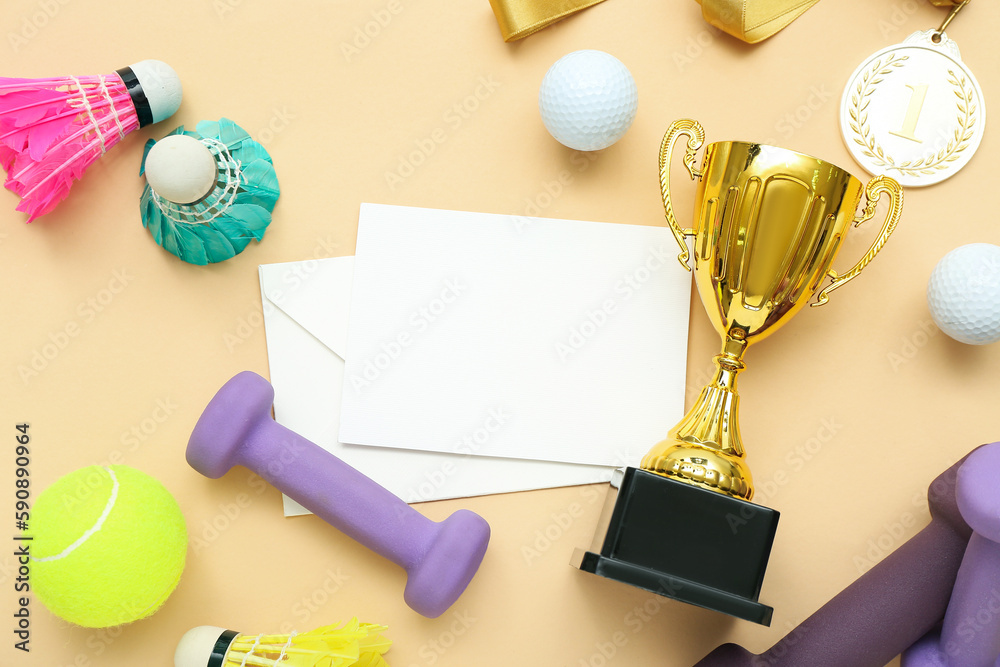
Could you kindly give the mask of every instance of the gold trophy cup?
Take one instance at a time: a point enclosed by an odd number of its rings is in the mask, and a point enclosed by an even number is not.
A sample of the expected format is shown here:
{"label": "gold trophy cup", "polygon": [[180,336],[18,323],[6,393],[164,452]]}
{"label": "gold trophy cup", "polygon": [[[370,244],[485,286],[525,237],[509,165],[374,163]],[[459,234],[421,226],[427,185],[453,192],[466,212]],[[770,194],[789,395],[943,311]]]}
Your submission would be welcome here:
{"label": "gold trophy cup", "polygon": [[[678,120],[671,125],[662,141],[659,163],[666,219],[681,249],[679,261],[687,270],[693,250],[695,282],[709,317],[723,341],[714,376],[682,420],[643,458],[640,471],[629,467],[616,478],[591,551],[578,550],[574,562],[579,568],[671,597],[769,625],[772,609],[757,602],[778,519],[778,512],[752,503],[753,485],[738,426],[737,374],[745,367],[742,359],[748,344],[771,335],[818,294],[812,306],[826,304],[829,293],[857,277],[882,248],[900,219],[903,198],[901,185],[888,177],[875,177],[865,186],[847,171],[814,157],[782,148],[746,142],[716,142],[707,146],[701,168],[696,168],[696,152],[704,145],[705,132],[696,120]],[[670,196],[670,163],[673,146],[682,135],[688,138],[683,162],[692,179],[698,180],[693,228],[683,228],[675,217]],[[858,226],[873,217],[882,194],[889,195],[889,210],[877,239],[853,268],[841,274],[831,268],[851,225]],[[855,215],[863,193],[867,200],[861,215]]]}
{"label": "gold trophy cup", "polygon": [[[712,323],[723,339],[722,352],[714,358],[718,369],[683,420],[669,432],[668,438],[651,449],[640,464],[643,469],[747,500],[753,497],[752,477],[746,464],[738,423],[737,374],[745,367],[742,358],[748,344],[770,336],[811,300],[826,276],[832,279],[811,305],[824,305],[832,291],[857,277],[882,248],[900,219],[903,196],[899,183],[887,177],[875,177],[865,186],[847,171],[813,157],[782,148],[743,142],[719,142],[708,145],[701,170],[695,169],[695,152],[704,145],[705,131],[695,120],[674,121],[663,139],[660,155],[661,190],[668,224],[682,249],[678,261],[690,271],[687,237],[693,237],[694,273],[698,290]],[[674,142],[685,134],[688,138],[684,163],[692,179],[698,179],[694,228],[681,228],[674,214],[669,193],[670,161]],[[882,193],[890,195],[890,210],[876,241],[852,269],[842,274],[830,268],[853,221],[855,227],[872,218]],[[854,216],[863,191],[868,200],[861,216]]]}

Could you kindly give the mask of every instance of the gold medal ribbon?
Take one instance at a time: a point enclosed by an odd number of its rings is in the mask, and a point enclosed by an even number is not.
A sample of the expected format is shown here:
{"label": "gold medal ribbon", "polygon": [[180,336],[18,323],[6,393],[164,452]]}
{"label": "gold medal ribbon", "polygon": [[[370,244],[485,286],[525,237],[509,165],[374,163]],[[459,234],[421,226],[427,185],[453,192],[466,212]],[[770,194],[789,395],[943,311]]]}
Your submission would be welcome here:
{"label": "gold medal ribbon", "polygon": [[814,5],[819,0],[697,0],[702,6],[703,16],[707,22],[748,43],[757,43],[773,35],[784,28]]}
{"label": "gold medal ribbon", "polygon": [[505,42],[510,42],[523,38],[579,11],[599,3],[604,0],[490,0]]}
{"label": "gold medal ribbon", "polygon": [[[703,15],[707,22],[748,43],[757,43],[773,35],[784,28],[814,5],[819,0],[695,0],[702,5]],[[534,33],[568,16],[603,1],[599,0],[490,0],[505,42],[515,41]],[[930,0],[932,5],[944,7],[953,7],[963,4],[963,0]]]}

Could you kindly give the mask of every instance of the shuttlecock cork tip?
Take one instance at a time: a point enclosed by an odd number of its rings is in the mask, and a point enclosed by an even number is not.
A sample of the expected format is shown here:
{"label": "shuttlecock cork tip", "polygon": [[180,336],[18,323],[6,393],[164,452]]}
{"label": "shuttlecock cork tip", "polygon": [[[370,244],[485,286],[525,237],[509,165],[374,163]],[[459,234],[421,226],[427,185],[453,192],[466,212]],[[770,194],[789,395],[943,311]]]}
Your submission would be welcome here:
{"label": "shuttlecock cork tip", "polygon": [[147,154],[145,162],[145,175],[152,190],[165,199],[181,205],[187,205],[195,203],[210,193],[215,186],[218,173],[218,168],[215,157],[209,149],[197,139],[189,135],[178,134],[165,137],[154,144]]}
{"label": "shuttlecock cork tip", "polygon": [[179,642],[175,652],[174,661],[175,667],[222,667],[227,652],[232,642],[238,635],[235,631],[213,626],[198,626],[185,633]]}
{"label": "shuttlecock cork tip", "polygon": [[[180,80],[173,68],[159,60],[144,60],[131,65],[127,68],[134,76],[136,87],[126,81],[135,102],[141,125],[156,123],[169,118],[178,110],[182,101],[182,88]],[[140,109],[143,105],[147,109]]]}

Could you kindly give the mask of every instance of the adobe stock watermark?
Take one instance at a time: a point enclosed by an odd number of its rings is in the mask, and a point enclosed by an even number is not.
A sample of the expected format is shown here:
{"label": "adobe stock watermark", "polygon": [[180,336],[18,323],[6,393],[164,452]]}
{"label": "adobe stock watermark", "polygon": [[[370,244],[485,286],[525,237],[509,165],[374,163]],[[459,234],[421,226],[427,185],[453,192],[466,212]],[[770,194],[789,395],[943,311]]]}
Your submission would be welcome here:
{"label": "adobe stock watermark", "polygon": [[417,663],[410,663],[409,667],[429,667],[436,664],[451,648],[475,626],[478,620],[467,611],[453,610],[447,620],[451,619],[448,627],[433,638],[423,643],[417,650],[417,654],[421,661]]}
{"label": "adobe stock watermark", "polygon": [[[706,51],[714,46],[717,39],[736,39],[726,35],[722,29],[707,23],[704,28],[695,35],[686,39],[683,46],[674,51],[672,58],[678,72],[682,72],[702,57]],[[722,11],[719,17],[720,21],[727,23],[735,16],[728,11]]]}
{"label": "adobe stock watermark", "polygon": [[872,568],[900,544],[913,533],[912,529],[917,523],[916,516],[910,512],[904,512],[898,519],[883,524],[883,532],[876,537],[868,540],[866,552],[862,555],[855,555],[853,561],[858,573],[863,574]]}
{"label": "adobe stock watermark", "polygon": [[662,595],[653,595],[626,613],[622,620],[622,628],[614,631],[605,640],[593,642],[594,649],[589,656],[578,659],[577,667],[606,667],[614,662],[621,650],[629,645],[632,637],[640,633],[651,624],[664,606],[670,604],[670,600],[663,595],[674,596],[683,588],[683,582],[667,577],[661,577],[658,581],[657,591]]}
{"label": "adobe stock watermark", "polygon": [[119,440],[121,447],[112,450],[99,465],[121,465],[125,463],[127,454],[136,452],[143,444],[149,441],[159,429],[180,407],[169,397],[155,399],[153,406],[147,415],[121,434]]}
{"label": "adobe stock watermark", "polygon": [[254,500],[266,491],[268,486],[263,479],[256,475],[251,475],[248,479],[248,485],[253,493],[244,491],[237,494],[230,501],[218,503],[215,513],[211,517],[202,520],[198,526],[189,535],[189,546],[196,557],[216,542],[239,520],[245,510],[251,506]]}
{"label": "adobe stock watermark", "polygon": [[265,469],[250,474],[245,482],[249,490],[239,492],[229,501],[218,504],[218,509],[212,517],[203,520],[196,530],[189,530],[189,544],[193,551],[194,555],[198,555],[217,541],[239,520],[245,510],[251,506],[256,498],[263,494],[269,487],[269,481],[280,477],[282,472],[299,458],[312,445],[306,444],[296,437],[290,437],[281,441],[270,455]]}
{"label": "adobe stock watermark", "polygon": [[685,400],[692,403],[700,394],[705,387],[714,381],[719,369],[714,360],[710,361],[698,371],[692,371],[690,380],[686,383],[685,390]]}
{"label": "adobe stock watermark", "polygon": [[17,373],[22,382],[26,386],[48,368],[86,328],[96,320],[134,280],[134,276],[125,268],[113,270],[111,277],[104,286],[91,296],[78,303],[74,311],[75,316],[67,320],[56,330],[49,333],[46,341],[31,351],[27,362],[18,364]]}
{"label": "adobe stock watermark", "polygon": [[466,434],[456,443],[454,453],[469,455],[477,454],[510,419],[511,415],[501,405],[489,410],[481,426]]}
{"label": "adobe stock watermark", "polygon": [[111,474],[104,466],[91,468],[86,475],[78,478],[73,489],[64,490],[59,499],[63,511],[71,511],[79,504],[85,502],[99,489],[102,494],[101,499],[106,498],[111,480]]}
{"label": "adobe stock watermark", "polygon": [[[88,637],[85,642],[88,651],[81,651],[67,667],[92,667],[98,664],[90,659],[100,658],[121,636],[127,627],[125,624],[117,627],[112,627],[94,630]],[[133,617],[136,613],[129,613]],[[126,605],[121,606],[128,609]]]}
{"label": "adobe stock watermark", "polygon": [[226,17],[234,12],[245,3],[245,0],[212,0],[212,5],[213,9],[220,20],[225,19]]}
{"label": "adobe stock watermark", "polygon": [[897,2],[892,5],[891,10],[887,18],[878,19],[877,26],[883,38],[888,39],[894,36],[898,36],[902,37],[901,33],[909,22],[922,6],[928,6],[930,3],[926,0],[906,0],[902,2]]}
{"label": "adobe stock watermark", "polygon": [[354,372],[350,377],[350,382],[358,396],[380,378],[419,337],[450,310],[455,302],[467,291],[468,287],[460,278],[448,278],[443,283],[435,297],[422,306],[415,309],[411,314],[407,327],[400,331],[386,342],[381,343],[377,352],[363,364],[360,374]]}
{"label": "adobe stock watermark", "polygon": [[480,76],[476,88],[470,94],[447,108],[441,116],[444,126],[436,127],[424,136],[413,140],[413,149],[398,157],[396,169],[384,171],[384,177],[390,191],[394,191],[409,178],[436,153],[438,147],[446,143],[480,108],[483,102],[490,98],[502,84],[491,74]]}
{"label": "adobe stock watermark", "polygon": [[264,146],[271,144],[278,136],[286,130],[297,117],[293,111],[289,110],[285,105],[280,108],[272,107],[272,115],[264,125],[259,129],[255,135],[256,141]]}
{"label": "adobe stock watermark", "polygon": [[[1000,590],[994,587],[989,590],[989,594],[974,613],[968,613],[955,623],[954,631],[957,636],[957,640],[946,642],[943,649],[946,654],[957,659],[952,664],[961,664],[961,659],[965,654],[962,646],[976,642],[977,637],[984,632],[988,633],[986,637],[995,637],[999,626],[998,619],[1000,615]],[[977,648],[982,648],[974,644],[971,648],[975,654]]]}
{"label": "adobe stock watermark", "polygon": [[138,424],[134,425],[126,432],[121,435],[120,442],[130,451],[135,451],[139,446],[147,441],[158,429],[179,407],[171,398],[156,399],[154,407],[148,416],[142,419]]}
{"label": "adobe stock watermark", "polygon": [[[683,588],[681,582],[661,577],[658,589],[664,595],[652,595],[626,613],[622,622],[622,628],[611,633],[606,640],[594,642],[594,651],[588,656],[578,660],[575,667],[607,667],[615,662],[622,649],[629,645],[633,637],[652,627],[657,629],[654,622],[663,609],[675,604],[668,596],[674,595]],[[808,631],[808,626],[787,619],[784,624],[788,631],[782,642],[783,648],[774,649],[764,656],[754,656],[751,663],[755,666],[771,665],[785,653],[789,647],[799,642]],[[669,616],[663,623],[670,623]]]}
{"label": "adobe stock watermark", "polygon": [[920,321],[917,329],[909,335],[901,338],[899,346],[896,350],[888,352],[886,356],[888,364],[894,372],[898,372],[901,367],[914,360],[918,355],[921,349],[925,347],[940,331],[932,319],[925,319]]}
{"label": "adobe stock watermark", "polygon": [[[793,474],[801,472],[810,462],[816,458],[829,443],[833,441],[844,426],[831,416],[821,419],[820,425],[813,436],[791,448],[786,455],[784,461],[786,467],[776,469],[767,476],[757,477],[755,481],[755,491],[753,499],[755,504],[765,505],[775,498],[783,487],[788,485],[792,478],[789,471]],[[734,535],[754,518],[758,512],[752,504],[742,505],[739,512],[727,514],[727,522]]]}
{"label": "adobe stock watermark", "polygon": [[521,545],[521,554],[527,566],[531,566],[561,540],[574,524],[582,517],[586,515],[587,508],[603,500],[604,496],[602,491],[590,485],[580,487],[581,502],[572,502],[562,511],[552,513],[548,516],[550,520],[544,527],[534,530],[533,539],[530,545]]}
{"label": "adobe stock watermark", "polygon": [[347,63],[350,63],[377,40],[383,32],[404,9],[401,0],[389,0],[384,6],[370,11],[370,19],[361,25],[355,26],[350,41],[340,41],[339,48]]}
{"label": "adobe stock watermark", "polygon": [[281,280],[285,289],[276,289],[269,292],[267,300],[262,300],[259,305],[255,304],[249,313],[238,318],[234,329],[223,332],[222,337],[226,349],[231,353],[255,334],[258,329],[264,325],[265,315],[271,314],[275,307],[271,302],[280,303],[288,293],[295,290],[317,273],[320,267],[319,260],[331,257],[339,250],[340,245],[329,235],[317,241],[308,259],[292,264]]}
{"label": "adobe stock watermark", "polygon": [[[883,523],[882,530],[878,535],[867,540],[864,553],[855,555],[852,560],[858,574],[863,574],[873,568],[885,557],[913,535],[918,522],[918,517],[926,513],[928,504],[926,492],[918,491],[911,496],[911,510],[905,511],[893,520]],[[932,486],[931,493],[936,490]]]}
{"label": "adobe stock watermark", "polygon": [[619,310],[619,306],[636,295],[663,266],[671,259],[666,249],[661,246],[657,248],[649,248],[646,257],[642,263],[630,272],[623,275],[610,290],[610,294],[594,307],[583,314],[579,321],[571,326],[565,337],[561,338],[554,343],[554,349],[560,360],[566,364],[590,342]]}
{"label": "adobe stock watermark", "polygon": [[628,645],[630,639],[624,630],[616,630],[605,640],[600,640],[593,643],[594,649],[592,653],[586,658],[580,658],[578,663],[579,667],[605,667],[616,658],[620,650]]}
{"label": "adobe stock watermark", "polygon": [[751,667],[770,667],[782,661],[789,649],[796,645],[806,637],[812,629],[807,622],[796,623],[791,620],[786,620],[784,624],[787,631],[782,639],[764,654],[751,656]]}
{"label": "adobe stock watermark", "polygon": [[[459,437],[450,451],[468,456],[475,455],[507,424],[511,417],[505,408],[499,406],[489,409],[480,425]],[[460,471],[454,461],[446,461],[440,467],[424,473],[422,481],[408,487],[404,496],[409,504],[437,499],[437,493]]]}
{"label": "adobe stock watermark", "polygon": [[538,191],[532,196],[523,200],[524,206],[521,215],[510,216],[519,234],[526,228],[537,222],[536,218],[556,203],[570,186],[575,182],[576,176],[588,170],[600,156],[600,152],[596,151],[591,152],[573,151],[570,157],[570,162],[575,168],[574,172],[567,169],[561,170],[552,180],[545,180],[540,183]]}
{"label": "adobe stock watermark", "polygon": [[39,0],[32,12],[22,18],[21,22],[17,29],[8,32],[8,41],[13,52],[17,53],[26,46],[46,27],[53,21],[66,5],[70,4],[71,0]]}
{"label": "adobe stock watermark", "polygon": [[[98,629],[92,629],[87,637],[82,643],[86,650],[79,651],[70,662],[59,662],[60,667],[99,667],[106,662],[100,659],[122,635],[127,632],[128,624]],[[135,602],[123,601],[116,605],[117,609],[123,610],[122,616],[133,617],[139,616],[144,610],[137,607]],[[80,645],[75,640],[74,645]]]}
{"label": "adobe stock watermark", "polygon": [[[825,106],[831,100],[839,100],[839,95],[829,89],[825,83],[810,85],[805,92],[800,105],[782,115],[775,124],[773,129],[786,141],[791,139],[797,132],[809,123],[817,112]],[[777,141],[773,139],[766,139],[763,143],[771,145],[778,145]]]}
{"label": "adobe stock watermark", "polygon": [[294,620],[287,620],[278,627],[278,634],[289,634],[294,631],[300,631],[309,626],[314,615],[323,612],[337,594],[342,591],[346,584],[353,578],[344,573],[338,565],[331,563],[322,573],[322,580],[310,593],[300,596],[291,606],[289,611]]}
{"label": "adobe stock watermark", "polygon": [[[915,534],[918,523],[922,525],[930,513],[930,506],[942,504],[946,506],[954,503],[957,484],[957,470],[952,470],[947,474],[941,474],[933,479],[927,489],[914,491],[910,498],[910,509],[904,511],[894,519],[883,523],[881,532],[865,542],[863,552],[855,555],[852,560],[858,574],[863,574],[874,567],[899,546]],[[942,467],[949,471],[956,461],[939,453],[938,458]]]}
{"label": "adobe stock watermark", "polygon": [[696,34],[687,38],[683,46],[674,51],[672,58],[678,72],[683,72],[703,56],[706,50],[712,47],[723,31],[713,26],[708,26]]}

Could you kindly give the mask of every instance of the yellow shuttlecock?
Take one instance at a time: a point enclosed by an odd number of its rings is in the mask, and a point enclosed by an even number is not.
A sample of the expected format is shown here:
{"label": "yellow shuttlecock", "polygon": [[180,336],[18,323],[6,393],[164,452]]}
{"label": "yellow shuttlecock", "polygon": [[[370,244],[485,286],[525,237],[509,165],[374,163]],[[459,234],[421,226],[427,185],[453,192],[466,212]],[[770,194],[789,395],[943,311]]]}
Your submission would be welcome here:
{"label": "yellow shuttlecock", "polygon": [[392,643],[379,634],[386,630],[386,626],[362,623],[355,618],[342,626],[328,625],[308,632],[276,635],[242,635],[235,631],[212,626],[199,626],[187,632],[179,642],[175,655],[175,667],[389,667],[383,656]]}

